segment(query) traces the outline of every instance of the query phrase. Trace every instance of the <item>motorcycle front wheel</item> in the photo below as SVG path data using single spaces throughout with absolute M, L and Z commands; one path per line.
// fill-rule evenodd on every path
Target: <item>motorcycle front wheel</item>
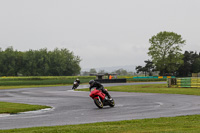
M 99 109 L 103 108 L 103 104 L 101 100 L 100 99 L 96 99 L 95 97 L 94 101 L 95 105 L 99 108 L 101 108 Z
M 114 107 L 115 106 L 115 102 L 114 99 L 112 99 L 109 104 L 110 107 Z
M 74 90 L 77 89 L 78 85 L 73 85 L 72 89 Z

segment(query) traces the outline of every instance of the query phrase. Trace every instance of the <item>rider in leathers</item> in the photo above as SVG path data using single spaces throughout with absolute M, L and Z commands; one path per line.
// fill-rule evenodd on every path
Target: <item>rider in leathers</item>
M 111 100 L 111 96 L 109 95 L 108 91 L 105 90 L 102 84 L 96 81 L 92 80 L 89 81 L 90 87 L 89 86 L 90 91 L 93 87 L 96 87 L 97 90 L 101 90 L 103 93 L 107 95 L 110 100 Z
M 80 84 L 80 80 L 77 78 L 74 82 L 72 89 L 76 89 Z M 77 83 L 77 84 L 76 85 L 76 83 Z

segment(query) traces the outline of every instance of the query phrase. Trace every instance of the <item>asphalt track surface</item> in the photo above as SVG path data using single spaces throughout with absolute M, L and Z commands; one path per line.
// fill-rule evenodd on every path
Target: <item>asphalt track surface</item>
M 0 90 L 0 101 L 23 103 L 31 104 L 46 105 L 53 107 L 53 108 L 49 110 L 45 110 L 29 112 L 12 115 L 0 115 L 0 129 L 5 129 L 22 128 L 29 127 L 48 126 L 65 125 L 76 124 L 89 123 L 111 121 L 138 119 L 148 118 L 169 117 L 184 115 L 200 114 L 200 96 L 170 94 L 135 93 L 117 92 L 109 92 L 116 102 L 116 106 L 112 108 L 107 106 L 102 109 L 98 109 L 91 98 L 89 96 L 89 92 L 72 91 L 70 86 L 61 86 L 59 87 L 28 88 L 18 89 Z M 103 86 L 111 86 L 126 85 L 128 84 L 106 84 Z M 78 88 L 88 88 L 88 85 L 82 85 Z M 142 84 L 140 83 L 129 83 L 128 85 Z M 149 83 L 141 83 L 144 84 L 151 84 Z M 158 82 L 155 84 L 161 84 Z

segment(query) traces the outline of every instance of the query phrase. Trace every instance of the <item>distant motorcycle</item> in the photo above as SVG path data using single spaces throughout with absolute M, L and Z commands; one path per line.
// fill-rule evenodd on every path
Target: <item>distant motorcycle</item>
M 112 97 L 111 101 L 101 90 L 97 90 L 95 87 L 91 89 L 91 92 L 89 96 L 94 100 L 95 105 L 99 108 L 103 108 L 103 106 L 107 106 L 114 107 L 115 105 L 114 99 Z M 107 92 L 107 89 L 106 90 Z
M 74 90 L 78 88 L 79 84 L 77 81 L 74 81 L 72 89 Z

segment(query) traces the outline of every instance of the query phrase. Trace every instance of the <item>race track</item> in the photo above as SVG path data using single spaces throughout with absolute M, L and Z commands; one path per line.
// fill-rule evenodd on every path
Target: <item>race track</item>
M 0 115 L 0 129 L 4 129 L 23 128 L 28 127 L 47 126 L 64 125 L 86 123 L 109 121 L 129 120 L 136 119 L 166 117 L 184 115 L 200 114 L 200 96 L 185 95 L 165 94 L 139 93 L 112 92 L 110 92 L 111 96 L 115 99 L 116 105 L 114 108 L 108 107 L 108 106 L 102 109 L 97 108 L 92 100 L 89 96 L 89 92 L 82 92 L 72 91 L 70 86 L 63 86 L 59 87 L 55 87 L 33 88 L 13 89 L 7 90 L 0 90 L 0 101 L 23 103 L 33 104 L 46 105 L 53 107 L 52 109 L 48 110 L 36 111 L 24 113 L 13 115 Z M 126 84 L 105 84 L 104 87 L 109 86 L 124 85 Z M 78 88 L 88 88 L 88 85 L 82 85 Z M 128 83 L 131 84 L 142 84 L 140 83 Z M 144 84 L 150 84 L 148 83 L 141 83 Z

